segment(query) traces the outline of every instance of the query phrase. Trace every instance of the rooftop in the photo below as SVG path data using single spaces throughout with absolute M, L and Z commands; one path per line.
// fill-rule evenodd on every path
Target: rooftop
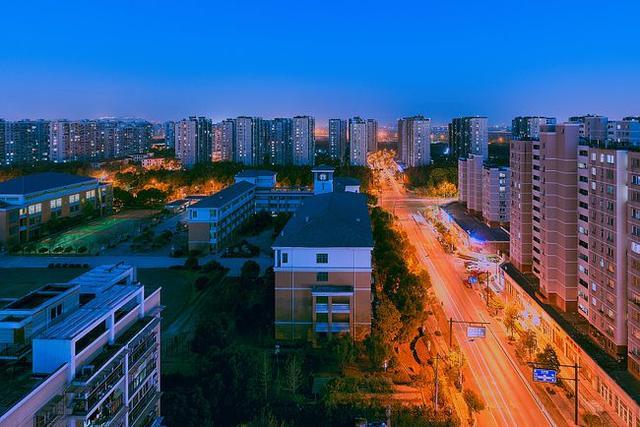
M 125 283 L 133 281 L 128 279 L 133 277 L 133 267 L 122 262 L 119 263 L 110 265 L 101 265 L 94 268 L 69 281 L 69 283 L 78 284 L 80 285 L 83 292 L 92 290 L 101 291 L 118 283 Z
M 270 170 L 262 169 L 247 169 L 249 170 L 244 170 L 236 174 L 236 177 L 250 177 L 267 176 L 271 176 L 271 177 L 276 175 L 276 172 Z
M 517 268 L 510 263 L 505 263 L 501 265 L 501 269 L 511 277 L 530 297 L 534 299 L 543 310 L 579 345 L 581 349 L 615 380 L 636 402 L 640 403 L 640 385 L 625 368 L 620 366 L 613 358 L 595 344 L 576 327 L 576 322 L 569 318 L 569 315 L 560 313 L 551 306 L 542 302 L 537 292 L 537 286 L 536 279 L 527 275 L 522 274 Z M 578 315 L 582 321 L 581 315 Z
M 242 181 L 233 184 L 214 194 L 201 200 L 193 205 L 192 208 L 217 208 L 221 207 L 255 187 L 256 186 L 246 181 Z
M 56 188 L 79 184 L 83 183 L 98 182 L 95 178 L 77 175 L 63 173 L 49 172 L 43 172 L 14 178 L 0 183 L 0 194 L 25 195 L 44 191 Z
M 126 298 L 142 289 L 142 286 L 124 285 L 114 286 L 98 295 L 93 299 L 60 322 L 52 326 L 35 339 L 54 339 L 65 340 L 72 339 L 87 328 L 88 326 L 108 313 Z
M 334 167 L 324 164 L 320 164 L 322 165 L 318 165 L 312 168 L 312 172 L 317 171 L 334 171 L 335 169 Z
M 75 287 L 73 284 L 63 284 L 48 284 L 27 294 L 22 297 L 12 301 L 4 307 L 0 307 L 0 311 L 11 310 L 18 310 L 22 311 L 27 310 L 32 310 L 44 305 L 53 299 L 68 292 Z
M 357 193 L 351 193 L 333 192 L 310 197 L 306 199 L 288 222 L 273 244 L 274 247 L 362 247 L 369 248 L 374 247 L 366 195 Z
M 467 213 L 464 203 L 459 202 L 451 202 L 451 203 L 441 206 L 461 228 L 466 231 L 470 238 L 483 242 L 509 242 L 509 235 L 501 228 L 494 228 L 488 226 L 478 218 Z

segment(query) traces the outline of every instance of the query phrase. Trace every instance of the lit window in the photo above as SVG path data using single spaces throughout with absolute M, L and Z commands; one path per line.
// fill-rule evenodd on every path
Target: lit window
M 30 215 L 37 214 L 35 213 L 40 213 L 42 209 L 42 207 L 41 203 L 37 203 L 39 204 L 30 205 L 28 208 L 28 211 Z
M 74 194 L 69 196 L 69 202 L 71 203 L 75 203 L 79 202 L 79 194 Z
M 58 198 L 50 201 L 50 208 L 53 209 L 58 208 L 62 206 L 62 198 Z

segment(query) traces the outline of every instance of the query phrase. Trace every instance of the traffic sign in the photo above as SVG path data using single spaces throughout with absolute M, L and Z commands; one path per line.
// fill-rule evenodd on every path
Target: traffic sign
M 551 369 L 533 368 L 533 380 L 536 382 L 553 383 L 557 383 L 557 371 Z
M 467 337 L 470 338 L 485 338 L 486 336 L 486 327 L 482 326 L 478 327 L 474 327 L 471 326 L 467 327 Z

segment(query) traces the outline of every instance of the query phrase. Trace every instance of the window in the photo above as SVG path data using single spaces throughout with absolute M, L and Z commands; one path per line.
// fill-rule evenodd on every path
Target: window
M 288 263 L 288 253 L 284 252 L 282 254 L 282 263 L 284 264 Z
M 189 213 L 190 218 L 192 219 L 196 219 L 198 217 L 197 212 L 198 214 L 197 210 L 190 210 Z
M 316 277 L 316 281 L 319 282 L 327 282 L 328 280 L 328 272 L 317 272 Z
M 631 249 L 634 253 L 639 254 L 640 254 L 640 244 L 636 243 L 637 242 L 632 242 L 631 245 Z
M 69 196 L 69 203 L 75 203 L 79 202 L 79 194 L 74 194 Z
M 320 253 L 316 254 L 316 263 L 321 264 L 327 264 L 328 262 L 328 254 L 326 253 Z
M 86 192 L 86 198 L 88 199 L 95 198 L 96 195 L 95 190 L 90 190 Z
M 60 208 L 62 205 L 62 198 L 58 198 L 50 201 L 50 207 L 51 209 Z
M 28 208 L 28 211 L 30 215 L 37 214 L 35 213 L 40 213 L 42 210 L 42 204 L 40 203 L 32 205 L 31 204 Z
M 50 311 L 50 320 L 54 320 L 54 319 L 62 314 L 62 304 L 60 304 L 56 306 L 51 308 Z

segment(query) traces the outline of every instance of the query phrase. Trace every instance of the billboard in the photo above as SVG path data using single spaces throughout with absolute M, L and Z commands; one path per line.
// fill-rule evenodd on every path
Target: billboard
M 467 326 L 467 337 L 470 338 L 485 338 L 486 336 L 486 327 L 482 326 L 478 327 L 469 326 L 468 328 Z

